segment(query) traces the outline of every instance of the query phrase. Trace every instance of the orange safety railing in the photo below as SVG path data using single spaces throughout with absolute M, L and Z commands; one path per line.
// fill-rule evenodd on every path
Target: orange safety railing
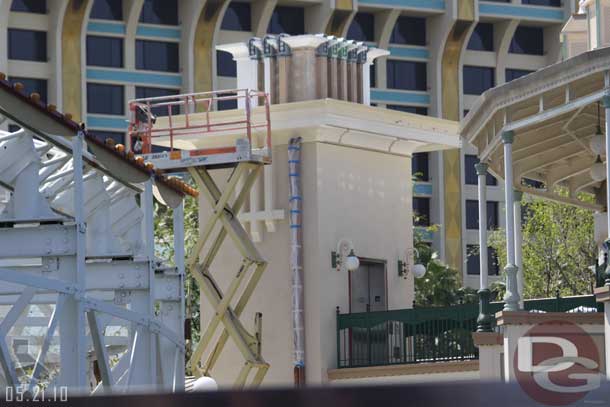
M 254 131 L 265 131 L 265 145 L 269 158 L 271 154 L 271 130 L 268 94 L 255 90 L 243 89 L 217 91 L 146 98 L 133 100 L 129 103 L 130 119 L 128 134 L 130 148 L 137 154 L 148 154 L 152 152 L 153 138 L 169 137 L 170 151 L 174 151 L 174 138 L 200 137 L 219 132 L 238 132 L 242 130 L 247 137 L 252 151 L 252 135 Z M 243 112 L 243 118 L 236 120 L 234 115 L 229 118 L 224 115 L 210 115 L 218 102 L 236 101 L 239 107 L 234 111 Z M 253 121 L 253 108 L 261 104 L 264 108 L 264 115 L 257 115 L 258 121 Z M 157 117 L 164 117 L 168 119 L 161 124 L 157 123 Z

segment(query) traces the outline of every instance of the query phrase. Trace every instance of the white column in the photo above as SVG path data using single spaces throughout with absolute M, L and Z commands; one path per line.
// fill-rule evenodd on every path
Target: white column
M 507 255 L 507 264 L 505 268 L 506 276 L 506 293 L 504 298 L 505 302 L 504 311 L 515 311 L 519 310 L 519 302 L 520 300 L 517 285 L 517 267 L 515 263 L 514 203 L 513 184 L 512 144 L 514 140 L 514 134 L 511 130 L 502 134 L 502 140 L 504 144 L 505 184 L 506 229 Z
M 607 301 L 607 297 L 603 291 L 596 293 L 597 301 L 604 303 L 604 312 L 605 316 L 604 321 L 605 352 L 606 370 L 606 376 L 607 380 L 610 380 L 610 301 Z M 606 138 L 605 142 L 606 166 L 606 181 L 610 180 L 610 110 L 610 93 L 606 93 L 602 100 L 605 111 L 605 134 Z M 607 247 L 610 243 L 610 189 L 607 185 L 607 210 L 606 208 L 608 227 L 608 232 L 609 236 L 606 242 Z M 605 287 L 600 290 L 609 290 L 610 285 L 610 267 L 607 267 L 605 271 Z
M 480 278 L 479 303 L 479 315 L 477 319 L 477 332 L 492 332 L 492 318 L 489 312 L 490 292 L 488 288 L 488 260 L 487 237 L 487 212 L 486 183 L 488 165 L 484 163 L 477 163 L 475 167 L 478 177 L 479 211 L 479 246 L 480 268 Z
M 610 179 L 610 107 L 610 94 L 608 91 L 604 97 L 603 96 L 602 102 L 605 112 L 605 136 L 606 140 L 605 144 L 606 166 L 606 177 L 607 183 Z M 610 186 L 607 184 L 606 186 L 607 198 L 607 204 L 606 208 L 608 227 L 607 231 L 608 231 L 609 236 L 607 241 L 607 245 L 610 244 Z M 606 277 L 605 285 L 610 286 L 610 261 L 609 266 L 606 270 L 605 275 L 606 273 L 605 279 Z M 608 334 L 606 337 L 608 338 Z
M 486 185 L 486 177 L 488 165 L 484 163 L 479 163 L 475 165 L 478 177 L 479 212 L 479 240 L 480 274 L 480 289 L 483 290 L 488 288 L 488 265 L 487 236 L 487 208 Z
M 518 293 L 520 297 L 519 307 L 523 310 L 523 301 L 524 279 L 523 271 L 522 242 L 522 225 L 521 221 L 522 215 L 522 208 L 521 203 L 523 195 L 521 191 L 514 190 L 513 194 L 514 196 L 514 218 L 515 240 L 515 264 L 517 267 L 517 283 Z

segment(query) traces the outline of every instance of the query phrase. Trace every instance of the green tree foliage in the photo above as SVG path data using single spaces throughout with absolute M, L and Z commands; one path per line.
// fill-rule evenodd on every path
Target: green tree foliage
M 156 254 L 159 258 L 173 262 L 174 256 L 173 210 L 169 207 L 155 203 L 155 246 Z M 185 293 L 186 295 L 186 318 L 191 320 L 191 343 L 187 343 L 187 357 L 190 352 L 193 343 L 198 343 L 200 328 L 199 289 L 196 282 L 189 271 L 187 270 Z M 198 207 L 197 200 L 188 196 L 184 201 L 185 254 L 188 256 L 197 240 L 199 227 L 198 224 Z
M 550 297 L 555 296 L 558 291 L 561 296 L 592 294 L 596 284 L 595 273 L 591 268 L 597 262 L 597 250 L 594 238 L 593 214 L 589 210 L 532 197 L 523 207 L 524 219 L 522 229 L 523 241 L 524 299 Z M 505 231 L 499 230 L 490 234 L 490 245 L 497 250 L 502 268 L 506 265 Z M 504 288 L 502 283 L 491 287 L 503 294 Z
M 462 283 L 459 272 L 443 263 L 438 259 L 438 255 L 426 244 L 422 240 L 421 236 L 416 230 L 414 234 L 414 245 L 418 252 L 416 258 L 416 262 L 425 265 L 427 270 L 426 274 L 421 278 L 415 280 L 415 306 L 423 307 L 440 306 L 448 306 L 469 303 L 473 303 L 478 301 L 476 290 L 466 287 L 462 287 Z

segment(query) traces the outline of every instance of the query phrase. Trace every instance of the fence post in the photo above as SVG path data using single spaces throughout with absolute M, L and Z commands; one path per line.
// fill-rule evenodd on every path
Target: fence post
M 556 293 L 555 308 L 555 312 L 560 312 L 560 303 L 561 299 L 559 287 L 557 290 L 556 288 Z
M 365 320 L 367 328 L 367 347 L 368 365 L 370 366 L 372 362 L 372 355 L 371 334 L 371 330 L 369 318 L 370 308 L 370 304 L 367 304 L 366 309 L 366 315 Z
M 340 312 L 340 308 L 338 305 L 336 308 L 336 328 L 337 334 L 336 332 L 337 348 L 336 350 L 337 354 L 337 368 L 341 368 L 341 358 L 340 337 L 340 326 L 339 322 Z

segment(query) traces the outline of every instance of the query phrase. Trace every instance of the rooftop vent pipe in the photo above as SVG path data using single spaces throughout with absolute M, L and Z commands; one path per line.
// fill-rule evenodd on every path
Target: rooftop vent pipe
M 290 36 L 282 33 L 281 35 L 268 35 L 261 39 L 253 38 L 247 43 L 237 43 L 218 46 L 218 49 L 232 54 L 237 64 L 237 88 L 262 89 L 269 93 L 272 104 L 294 102 L 330 98 L 370 105 L 370 66 L 376 58 L 390 54 L 386 50 L 371 48 L 363 43 L 324 35 L 306 35 Z

